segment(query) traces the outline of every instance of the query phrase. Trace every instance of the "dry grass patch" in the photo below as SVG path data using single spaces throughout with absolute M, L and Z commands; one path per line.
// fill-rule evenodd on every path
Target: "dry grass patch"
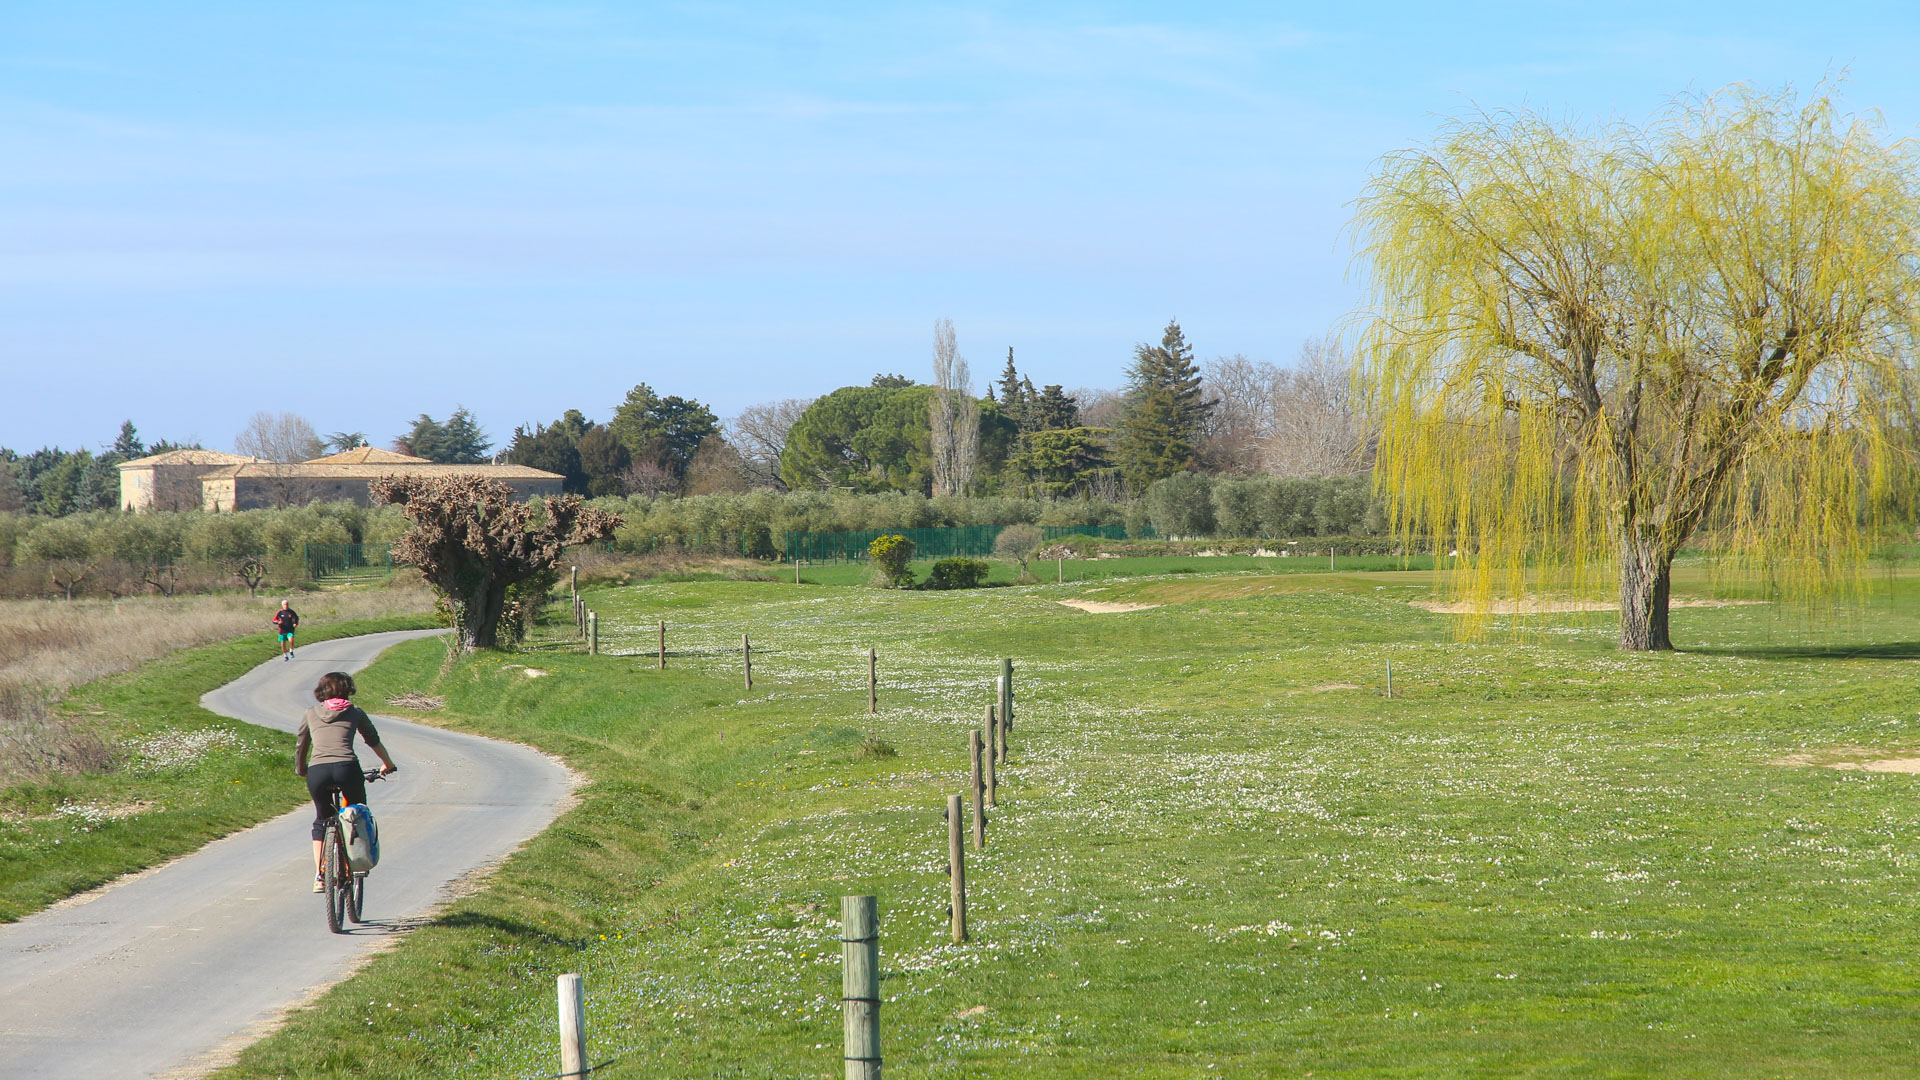
M 281 596 L 225 594 L 112 600 L 0 600 L 0 789 L 49 777 L 104 773 L 126 764 L 130 750 L 134 764 L 171 759 L 188 750 L 165 746 L 121 746 L 101 729 L 105 719 L 96 707 L 77 717 L 54 706 L 72 687 L 131 670 L 166 654 L 264 630 Z M 403 587 L 333 591 L 301 595 L 295 602 L 307 626 L 430 611 L 434 600 L 425 588 Z
M 389 706 L 416 711 L 432 711 L 444 708 L 445 698 L 418 692 L 408 692 L 387 698 L 387 702 Z
M 257 600 L 234 594 L 166 598 L 149 597 L 114 600 L 0 600 L 0 682 L 28 686 L 56 695 L 75 685 L 128 670 L 173 651 L 264 630 L 282 596 L 262 594 Z M 331 591 L 293 597 L 307 625 L 431 611 L 433 598 L 426 589 L 398 587 Z

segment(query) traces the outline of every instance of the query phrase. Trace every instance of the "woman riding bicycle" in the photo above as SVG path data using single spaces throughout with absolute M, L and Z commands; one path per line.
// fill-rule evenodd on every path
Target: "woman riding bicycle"
M 312 832 L 316 876 L 313 892 L 324 892 L 322 873 L 323 844 L 326 826 L 335 814 L 331 793 L 341 791 L 349 804 L 366 803 L 365 777 L 353 749 L 354 737 L 359 736 L 381 758 L 381 775 L 391 774 L 397 769 L 367 714 L 348 700 L 357 690 L 351 676 L 343 672 L 329 672 L 320 679 L 313 693 L 319 704 L 305 711 L 297 732 L 296 773 L 305 778 L 317 812 Z

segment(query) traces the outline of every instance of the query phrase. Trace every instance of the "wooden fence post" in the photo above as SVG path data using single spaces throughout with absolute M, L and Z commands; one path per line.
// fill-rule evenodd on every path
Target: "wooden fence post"
M 948 838 L 950 866 L 950 921 L 952 940 L 958 944 L 967 940 L 963 827 L 961 819 L 963 797 L 957 794 L 949 796 L 947 808 Z
M 986 763 L 987 805 L 991 807 L 997 806 L 997 791 L 996 766 L 999 755 L 999 743 L 995 705 L 989 704 L 986 708 L 984 719 L 987 742 Z
M 598 655 L 598 635 L 597 612 L 589 611 L 587 615 L 587 627 L 588 649 L 589 655 Z
M 1064 584 L 1064 556 L 1057 556 L 1056 560 L 1057 564 L 1057 584 Z
M 1002 662 L 1000 691 L 999 698 L 1002 731 L 1010 732 L 1014 722 L 1013 697 L 1013 660 L 1005 657 Z
M 659 622 L 658 668 L 662 670 L 666 669 L 666 632 L 664 620 Z
M 800 559 L 794 558 L 795 582 L 796 585 L 801 585 L 801 580 Z
M 584 986 L 582 976 L 576 973 L 560 974 L 557 979 L 558 1015 L 561 1046 L 561 1077 L 583 1077 L 587 1075 L 586 1037 L 584 1007 Z
M 998 764 L 1005 764 L 1007 760 L 1009 735 L 1004 725 L 1004 717 L 1000 716 L 996 707 L 990 706 L 990 711 L 995 722 L 997 732 L 996 749 Z
M 743 665 L 745 686 L 748 690 L 752 689 L 752 677 L 750 640 L 748 635 L 743 634 Z
M 969 730 L 969 748 L 973 794 L 972 807 L 973 844 L 976 851 L 983 850 L 986 842 L 985 792 L 985 780 L 983 768 L 983 747 L 980 731 Z
M 877 714 L 877 655 L 875 649 L 870 648 L 868 657 L 869 663 L 869 715 Z
M 842 896 L 843 992 L 844 1064 L 846 1080 L 880 1080 L 882 1059 L 879 1027 L 878 922 L 875 896 Z
M 577 577 L 578 569 L 577 565 L 570 566 L 570 592 L 577 596 L 578 594 L 578 588 Z

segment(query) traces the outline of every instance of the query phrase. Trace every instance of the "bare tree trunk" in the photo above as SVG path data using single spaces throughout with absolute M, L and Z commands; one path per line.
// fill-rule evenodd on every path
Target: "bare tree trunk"
M 1669 616 L 1672 555 L 1631 540 L 1623 540 L 1620 546 L 1620 649 L 1631 651 L 1668 651 L 1673 648 L 1669 632 Z
M 496 579 L 490 579 L 470 591 L 464 610 L 460 613 L 458 635 L 462 648 L 466 650 L 497 647 L 498 629 L 505 608 L 505 595 L 507 586 Z

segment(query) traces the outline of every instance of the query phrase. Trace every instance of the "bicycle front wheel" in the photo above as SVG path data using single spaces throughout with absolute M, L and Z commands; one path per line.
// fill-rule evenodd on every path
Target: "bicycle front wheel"
M 352 883 L 352 875 L 346 862 L 344 847 L 337 820 L 328 824 L 323 849 L 323 881 L 329 931 L 336 933 L 342 933 Z
M 364 894 L 367 875 L 362 873 L 354 873 L 350 879 L 348 914 L 354 923 L 361 923 L 365 922 L 363 915 Z

